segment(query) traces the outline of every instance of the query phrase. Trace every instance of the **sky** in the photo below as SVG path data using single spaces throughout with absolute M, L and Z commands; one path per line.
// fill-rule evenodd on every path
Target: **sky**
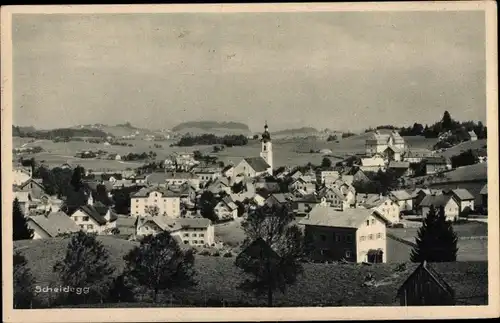
M 182 122 L 204 120 L 244 122 L 254 131 L 261 130 L 264 122 L 268 121 L 270 130 L 311 126 L 318 129 L 353 130 L 379 125 L 408 125 L 418 122 L 431 124 L 441 118 L 447 109 L 455 120 L 486 120 L 486 73 L 484 12 L 462 12 L 337 12 L 281 13 L 176 13 L 67 15 L 13 15 L 13 86 L 14 124 L 44 129 L 94 123 L 115 124 L 129 122 L 136 126 L 153 129 L 170 128 Z

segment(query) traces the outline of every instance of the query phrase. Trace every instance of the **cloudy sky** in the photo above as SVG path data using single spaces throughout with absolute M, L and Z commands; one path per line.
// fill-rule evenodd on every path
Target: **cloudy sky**
M 153 128 L 168 128 L 184 121 L 207 120 L 245 122 L 254 130 L 260 130 L 265 119 L 275 129 L 306 126 L 335 129 L 359 129 L 382 124 L 406 125 L 414 122 L 433 123 L 447 109 L 454 118 L 461 120 L 486 120 L 484 12 L 324 12 L 320 13 L 208 13 L 64 15 L 14 15 L 13 24 L 14 124 L 34 126 L 41 129 L 92 123 L 118 124 L 128 121 L 137 126 Z

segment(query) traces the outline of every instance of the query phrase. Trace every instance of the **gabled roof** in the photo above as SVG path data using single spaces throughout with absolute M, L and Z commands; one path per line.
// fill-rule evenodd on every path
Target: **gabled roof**
M 32 183 L 36 185 L 42 189 L 44 191 L 45 191 L 45 187 L 43 186 L 42 181 L 41 179 L 37 179 L 31 178 L 29 179 L 23 183 L 17 186 L 21 189 L 22 189 L 29 184 Z
M 480 192 L 481 195 L 486 195 L 488 194 L 488 190 L 487 185 L 486 183 L 482 188 Z
M 266 242 L 262 238 L 258 238 L 249 245 L 237 256 L 236 261 L 237 264 L 245 258 L 250 259 L 262 259 L 260 258 L 280 260 L 279 254 Z
M 370 215 L 374 215 L 385 222 L 384 218 L 370 210 L 361 208 L 348 208 L 341 211 L 329 206 L 318 205 L 312 209 L 308 216 L 300 221 L 300 224 L 307 225 L 348 228 L 359 228 Z
M 408 162 L 391 161 L 389 164 L 389 168 L 399 168 L 406 169 L 410 167 L 410 163 Z
M 367 199 L 362 205 L 364 207 L 368 209 L 370 209 L 378 206 L 382 204 L 387 200 L 389 199 L 390 201 L 390 198 L 386 196 L 381 196 L 377 194 L 374 194 L 374 195 Z
M 477 137 L 476 133 L 473 131 L 469 131 L 468 133 L 470 137 Z
M 253 170 L 257 172 L 262 172 L 267 170 L 270 166 L 262 157 L 250 157 L 248 158 L 244 158 L 244 159 Z
M 80 230 L 78 226 L 69 216 L 62 212 L 54 212 L 47 215 L 30 216 L 29 219 L 35 223 L 51 237 L 55 237 L 59 234 L 67 233 L 76 232 Z
M 140 189 L 140 190 L 131 196 L 134 198 L 139 198 L 148 197 L 151 192 L 157 192 L 163 195 L 161 196 L 164 197 L 180 197 L 179 193 L 166 188 L 157 186 L 157 187 L 153 186 L 151 187 L 145 187 Z
M 427 272 L 429 276 L 433 279 L 436 284 L 449 294 L 450 297 L 455 298 L 455 292 L 453 288 L 446 282 L 440 274 L 425 261 L 419 265 L 401 286 L 398 290 L 398 295 L 402 293 L 403 289 L 410 283 L 415 276 L 418 271 L 423 270 Z
M 291 200 L 291 198 L 290 194 L 286 193 L 274 193 L 270 195 L 269 198 L 274 197 L 274 198 L 278 203 L 283 204 Z
M 440 194 L 442 195 L 428 195 L 424 197 L 420 204 L 421 207 L 428 207 L 433 206 L 436 208 L 444 206 L 448 203 L 450 199 L 453 199 L 452 195 Z
M 220 201 L 223 203 L 232 211 L 238 209 L 238 207 L 235 203 L 230 196 L 226 196 Z
M 101 204 L 97 204 L 97 203 L 101 203 L 99 202 L 94 203 L 98 205 L 97 206 L 89 205 L 84 205 L 78 208 L 80 210 L 95 220 L 99 225 L 103 225 L 107 223 L 107 221 L 104 216 L 105 216 L 109 209 Z
M 344 198 L 344 196 L 342 192 L 337 188 L 339 187 L 329 186 L 325 186 L 318 191 L 317 195 L 320 197 L 324 197 L 329 193 L 327 192 L 331 192 L 338 196 L 340 198 Z
M 390 194 L 396 198 L 396 199 L 400 201 L 404 200 L 408 200 L 412 198 L 410 194 L 404 190 L 394 190 L 396 191 L 391 191 Z
M 458 188 L 450 191 L 443 191 L 446 193 L 450 194 L 454 194 L 459 200 L 464 201 L 469 200 L 473 200 L 475 199 L 473 195 L 467 190 Z

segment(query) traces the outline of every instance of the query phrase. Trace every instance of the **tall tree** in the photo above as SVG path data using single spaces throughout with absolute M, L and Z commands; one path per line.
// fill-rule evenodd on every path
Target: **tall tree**
M 73 174 L 71 180 L 71 185 L 75 191 L 78 191 L 82 189 L 83 187 L 83 182 L 82 180 L 85 173 L 84 167 L 78 166 L 74 169 Z
M 211 220 L 215 222 L 217 220 L 218 220 L 216 215 L 214 211 L 214 209 L 217 204 L 218 203 L 216 198 L 212 192 L 208 191 L 204 191 L 201 195 L 199 201 L 198 207 L 200 208 L 200 212 L 203 217 Z
M 322 160 L 321 167 L 324 169 L 328 169 L 332 167 L 332 162 L 330 158 L 324 157 Z
M 152 290 L 153 301 L 157 302 L 159 292 L 168 289 L 190 286 L 194 284 L 194 256 L 190 250 L 184 251 L 180 248 L 176 241 L 167 231 L 154 235 L 150 235 L 143 238 L 140 244 L 123 257 L 126 262 L 126 275 L 134 279 L 138 284 Z
M 73 235 L 67 247 L 65 258 L 54 265 L 53 270 L 58 273 L 62 284 L 76 288 L 88 289 L 90 293 L 80 293 L 82 294 L 72 293 L 68 294 L 68 301 L 73 304 L 104 301 L 107 297 L 113 281 L 113 275 L 116 269 L 109 263 L 109 253 L 101 242 L 97 240 L 96 235 L 84 233 L 80 231 Z
M 34 231 L 30 229 L 27 223 L 27 220 L 22 210 L 18 199 L 15 197 L 13 204 L 13 241 L 20 240 L 33 239 Z
M 457 251 L 457 236 L 453 229 L 451 222 L 446 221 L 445 212 L 443 206 L 439 210 L 439 214 L 432 205 L 425 219 L 422 226 L 419 230 L 416 240 L 416 245 L 411 252 L 410 258 L 412 262 L 423 262 L 424 260 L 430 262 L 451 262 L 456 261 Z
M 445 111 L 443 115 L 442 122 L 441 120 L 442 127 L 444 131 L 452 130 L 453 122 L 453 121 L 449 112 L 447 111 Z
M 31 308 L 32 303 L 34 298 L 33 289 L 34 280 L 25 258 L 22 254 L 16 251 L 13 256 L 13 264 L 14 268 L 13 273 L 13 282 L 14 302 L 13 306 L 17 309 L 26 309 Z
M 247 237 L 244 243 L 245 249 L 236 259 L 236 265 L 251 277 L 244 280 L 239 287 L 246 291 L 253 292 L 257 297 L 267 294 L 267 303 L 269 307 L 273 306 L 273 295 L 275 291 L 286 292 L 286 286 L 295 283 L 298 275 L 304 272 L 299 258 L 303 255 L 303 237 L 302 232 L 296 225 L 292 225 L 293 216 L 288 205 L 271 207 L 266 205 L 252 211 L 241 225 Z M 258 252 L 251 252 L 252 248 L 258 248 Z

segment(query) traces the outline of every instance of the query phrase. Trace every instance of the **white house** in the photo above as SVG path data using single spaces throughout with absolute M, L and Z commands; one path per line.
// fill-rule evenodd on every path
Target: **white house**
M 29 216 L 27 219 L 27 224 L 29 228 L 33 230 L 33 239 L 43 239 L 56 237 L 60 235 L 80 231 L 80 227 L 66 214 L 62 212 L 53 212 L 45 215 Z
M 305 240 L 309 242 L 309 256 L 313 259 L 323 261 L 331 260 L 336 261 L 344 259 L 351 262 L 356 262 L 385 263 L 387 259 L 386 227 L 387 223 L 385 219 L 375 212 L 362 208 L 352 208 L 339 211 L 332 207 L 319 205 L 314 207 L 308 215 L 298 223 L 305 226 Z
M 18 166 L 19 167 L 14 167 L 13 172 L 13 185 L 20 185 L 26 182 L 32 178 L 32 173 L 31 168 Z
M 154 217 L 148 217 L 140 218 L 137 222 L 137 227 L 136 232 L 137 236 L 154 235 L 164 231 L 170 232 L 172 236 L 179 237 L 184 244 L 194 246 L 212 246 L 215 242 L 214 226 L 209 219 L 201 218 L 172 218 L 164 216 L 156 216 Z
M 444 208 L 445 216 L 447 221 L 451 221 L 458 220 L 459 215 L 460 211 L 460 204 L 453 195 L 442 194 L 440 195 L 431 195 L 425 196 L 423 200 L 420 202 L 419 207 L 421 211 L 422 216 L 426 217 L 430 210 L 432 205 L 436 210 L 437 214 L 442 206 Z
M 378 131 L 374 131 L 366 140 L 365 146 L 367 155 L 372 156 L 378 154 L 382 155 L 386 158 L 390 160 L 394 160 L 398 161 L 401 160 L 401 155 L 405 150 L 405 143 L 404 139 L 400 136 L 398 132 L 394 131 L 390 133 L 382 133 Z
M 201 185 L 205 185 L 210 182 L 221 176 L 221 172 L 220 169 L 213 167 L 195 167 L 192 171 L 198 178 L 200 182 Z
M 151 212 L 155 211 L 159 215 L 168 216 L 174 218 L 180 217 L 180 195 L 177 193 L 162 187 L 146 187 L 148 188 L 143 188 L 133 195 L 131 197 L 131 215 L 141 217 L 152 215 Z
M 389 192 L 389 196 L 397 203 L 400 209 L 400 211 L 409 211 L 413 209 L 413 201 L 412 197 L 407 191 L 403 190 L 397 190 Z
M 238 208 L 237 206 L 231 198 L 232 197 L 226 196 L 215 206 L 214 211 L 214 212 L 219 219 L 220 220 L 232 219 L 236 219 L 238 216 Z
M 231 194 L 231 187 L 228 179 L 224 177 L 216 178 L 213 182 L 209 183 L 206 189 L 216 195 L 221 194 L 219 193 L 223 192 L 227 194 Z
M 292 181 L 288 187 L 289 191 L 292 192 L 298 190 L 302 191 L 308 194 L 315 192 L 316 188 L 316 185 L 313 179 L 309 176 L 302 176 Z
M 81 206 L 71 215 L 71 219 L 79 226 L 82 231 L 90 233 L 105 234 L 111 234 L 112 229 L 116 228 L 116 222 L 117 216 L 110 209 L 99 202 L 94 203 L 91 194 L 89 194 L 87 205 Z
M 328 170 L 322 170 L 319 175 L 320 183 L 327 185 L 335 181 L 340 178 L 340 175 L 338 171 Z
M 361 165 L 358 167 L 364 172 L 376 172 L 380 170 L 385 170 L 386 166 L 386 162 L 384 158 L 380 156 L 376 155 L 376 156 L 365 158 L 361 158 Z
M 460 205 L 460 212 L 464 211 L 467 207 L 468 208 L 472 211 L 474 210 L 474 204 L 475 198 L 467 189 L 463 189 L 457 188 L 458 189 L 450 190 L 445 190 L 444 189 L 443 194 L 453 195 Z
M 248 158 L 245 158 L 241 160 L 239 164 L 235 166 L 233 172 L 233 176 L 242 175 L 248 177 L 255 177 L 263 175 L 268 173 L 270 166 L 262 157 L 252 157 Z
M 477 141 L 478 138 L 475 132 L 473 131 L 469 131 L 468 134 L 469 140 L 472 141 Z
M 383 217 L 391 224 L 395 224 L 400 222 L 400 209 L 398 204 L 394 200 L 387 196 L 377 195 L 379 194 L 374 194 L 365 201 L 360 205 L 375 212 L 377 212 Z

